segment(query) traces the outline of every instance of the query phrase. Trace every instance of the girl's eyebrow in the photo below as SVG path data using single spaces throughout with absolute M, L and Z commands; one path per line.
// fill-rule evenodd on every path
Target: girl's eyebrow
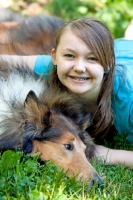
M 73 52 L 73 53 L 76 52 L 76 51 L 70 48 L 65 48 L 62 50 L 67 50 Z
M 66 50 L 73 53 L 76 53 L 76 50 L 69 48 L 63 48 L 63 50 Z M 89 55 L 93 55 L 95 54 L 91 51 L 88 51 L 87 54 Z

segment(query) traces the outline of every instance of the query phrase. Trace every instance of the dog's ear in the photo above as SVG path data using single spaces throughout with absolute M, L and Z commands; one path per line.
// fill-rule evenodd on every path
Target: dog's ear
M 83 117 L 78 119 L 79 120 L 75 123 L 80 127 L 80 129 L 83 131 L 88 128 L 91 124 L 92 123 L 91 120 L 92 115 L 93 114 L 89 113 L 87 114 Z
M 50 112 L 48 108 L 44 103 L 44 102 L 39 99 L 33 91 L 30 91 L 28 94 L 24 103 L 24 107 L 26 115 L 27 121 L 28 122 L 34 123 L 36 125 L 41 128 L 41 127 L 44 128 L 44 126 L 49 126 L 50 124 Z

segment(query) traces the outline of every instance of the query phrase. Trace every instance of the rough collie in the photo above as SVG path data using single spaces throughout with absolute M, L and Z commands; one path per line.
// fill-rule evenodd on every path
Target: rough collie
M 16 149 L 24 151 L 25 153 L 32 154 L 40 153 L 41 160 L 50 160 L 59 165 L 66 170 L 69 176 L 78 175 L 77 180 L 81 179 L 84 181 L 90 181 L 92 185 L 96 179 L 100 185 L 102 181 L 99 176 L 86 157 L 85 150 L 87 150 L 87 154 L 92 153 L 95 146 L 92 140 L 88 135 L 86 140 L 86 134 L 85 130 L 90 122 L 90 114 L 84 115 L 83 113 L 82 104 L 74 97 L 65 92 L 55 91 L 48 87 L 44 78 L 36 76 L 24 63 L 22 66 L 13 66 L 13 64 L 9 64 L 2 61 L 0 63 L 0 149 L 6 150 L 7 149 Z

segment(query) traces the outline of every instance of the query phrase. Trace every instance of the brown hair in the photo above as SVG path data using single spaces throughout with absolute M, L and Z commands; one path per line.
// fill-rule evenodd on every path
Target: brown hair
M 111 107 L 111 99 L 113 83 L 115 59 L 114 58 L 114 51 L 113 44 L 114 44 L 112 36 L 110 32 L 105 25 L 101 23 L 101 22 L 91 18 L 79 18 L 65 24 L 59 31 L 56 38 L 56 45 L 55 50 L 57 49 L 60 42 L 61 37 L 65 30 L 69 28 L 72 31 L 81 39 L 84 41 L 93 52 L 98 59 L 100 63 L 103 67 L 105 71 L 101 88 L 98 98 L 97 105 L 98 105 L 98 109 L 96 115 L 99 118 L 97 122 L 94 124 L 93 131 L 91 134 L 93 137 L 103 137 L 108 133 L 113 121 L 113 115 Z M 62 84 L 58 78 L 57 73 L 57 69 L 53 68 L 51 81 L 52 87 L 56 87 L 61 89 L 62 90 L 66 89 L 66 87 L 62 85 Z

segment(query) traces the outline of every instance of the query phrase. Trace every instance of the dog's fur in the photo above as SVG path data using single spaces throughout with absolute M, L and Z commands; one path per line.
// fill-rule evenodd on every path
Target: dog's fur
M 95 170 L 87 160 L 85 154 L 85 150 L 86 134 L 85 130 L 90 122 L 90 114 L 84 115 L 81 103 L 74 97 L 63 92 L 57 91 L 53 91 L 52 89 L 48 88 L 44 78 L 40 78 L 33 74 L 33 72 L 26 66 L 14 66 L 4 62 L 0 62 L 0 148 L 4 150 L 9 149 L 18 149 L 23 151 L 26 153 L 41 153 L 41 160 L 51 160 L 65 169 L 68 170 L 68 175 L 72 176 L 79 173 L 78 179 L 82 177 L 82 181 L 86 181 L 92 179 L 92 184 L 95 179 L 101 184 L 101 180 Z M 94 149 L 94 144 L 91 138 L 87 135 L 87 151 L 89 155 Z M 80 138 L 85 142 L 83 143 Z
M 21 22 L 25 19 L 28 18 L 16 12 L 14 12 L 10 9 L 6 8 L 0 8 L 0 22 L 7 22 L 5 21 L 11 22 L 12 21 Z
M 25 18 L 20 16 L 16 13 L 10 12 L 12 13 L 7 13 L 9 10 L 5 9 L 5 14 L 8 14 L 4 21 L 3 15 L 4 11 L 4 10 L 0 10 L 0 22 L 0 54 L 21 55 L 30 55 L 49 54 L 51 53 L 51 49 L 55 46 L 55 37 L 58 30 L 64 23 L 64 21 L 54 16 L 46 15 L 39 15 Z

